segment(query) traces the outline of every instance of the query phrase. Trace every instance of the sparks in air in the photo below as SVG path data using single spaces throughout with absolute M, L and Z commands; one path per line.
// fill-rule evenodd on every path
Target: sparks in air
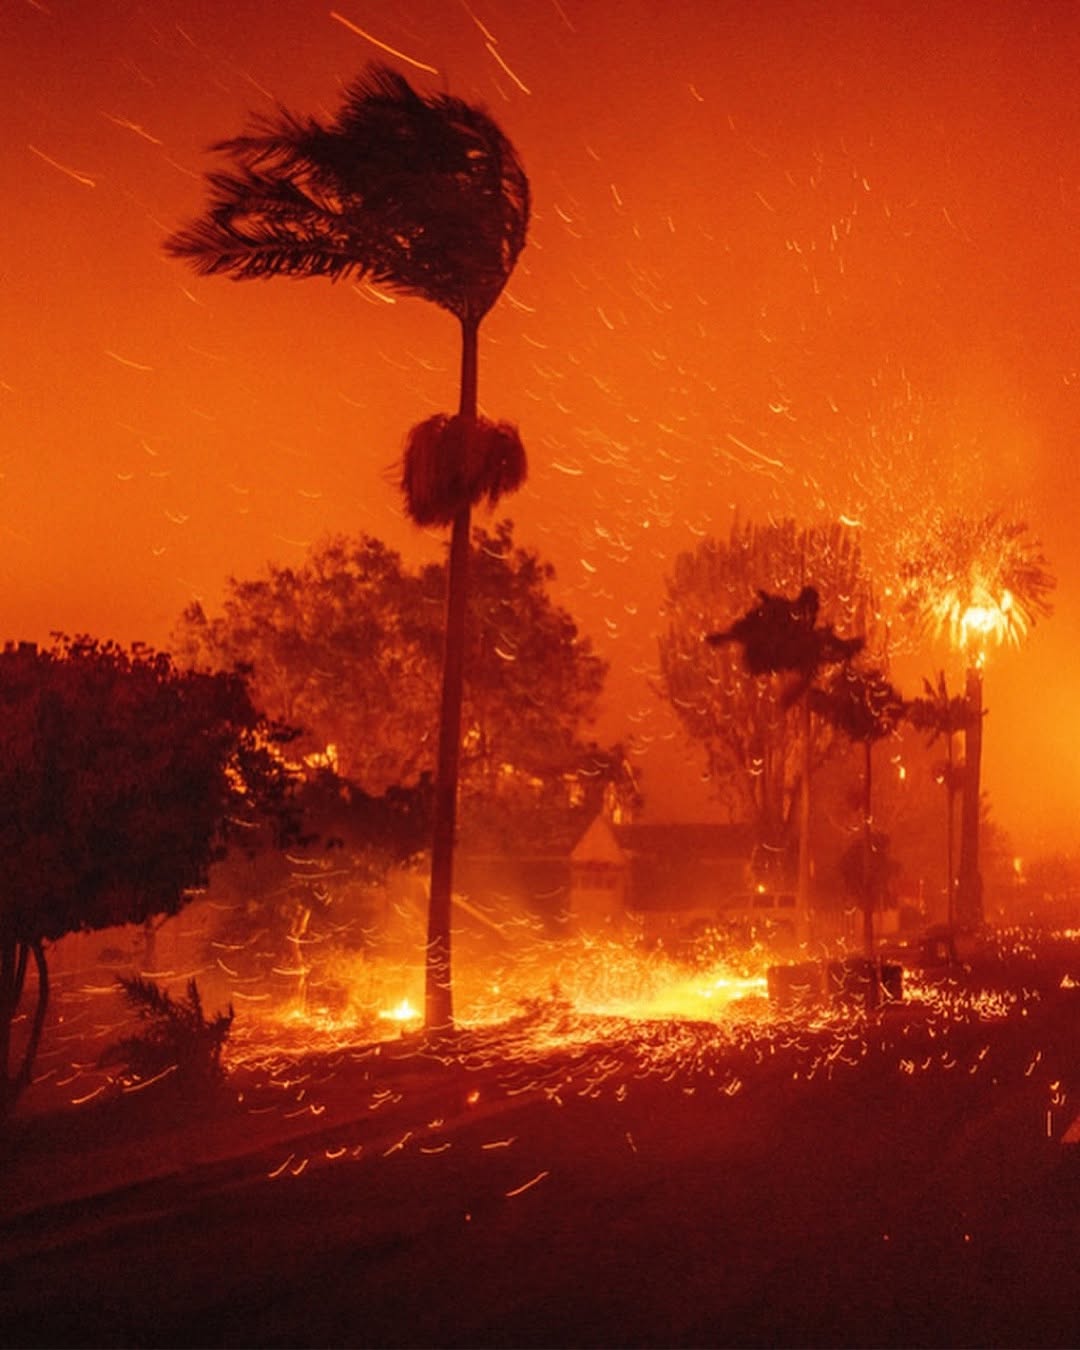
M 149 372 L 153 370 L 152 366 L 145 364 L 123 356 L 116 352 L 110 349 L 105 349 L 105 354 L 119 364 L 138 371 Z
M 358 26 L 339 13 L 332 10 L 329 16 L 352 32 L 386 53 L 399 59 L 416 68 L 434 75 L 439 75 L 438 69 L 406 54 L 375 37 Z
M 59 162 L 32 144 L 28 144 L 28 148 L 33 154 L 52 167 L 58 170 L 82 185 L 93 188 L 97 186 L 96 180 L 87 174 L 81 172 Z
M 507 64 L 491 42 L 487 42 L 485 45 L 488 51 L 504 71 L 523 93 L 531 94 L 531 91 Z
M 122 129 L 130 131 L 136 135 L 154 145 L 163 145 L 162 141 L 150 133 L 142 126 L 124 117 L 103 112 L 102 116 Z

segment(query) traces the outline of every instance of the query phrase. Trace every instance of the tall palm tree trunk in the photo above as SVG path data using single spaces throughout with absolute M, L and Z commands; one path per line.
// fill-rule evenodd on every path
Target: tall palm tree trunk
M 871 814 L 872 786 L 871 780 L 872 766 L 871 740 L 867 739 L 864 743 L 863 799 L 862 808 L 863 825 L 861 883 L 862 894 L 864 955 L 871 960 L 874 953 L 872 875 L 872 818 Z
M 12 1025 L 20 1001 L 26 966 L 25 947 L 18 942 L 14 935 L 7 932 L 0 932 L 0 1118 L 7 1114 L 14 1102 L 15 1093 L 10 1064 L 12 1033 Z
M 982 730 L 982 676 L 979 667 L 973 664 L 967 671 L 966 690 L 968 718 L 965 728 L 965 766 L 961 812 L 961 832 L 956 903 L 956 920 L 964 928 L 977 928 L 983 920 L 982 881 L 979 864 L 979 822 Z
M 453 867 L 460 754 L 471 509 L 466 505 L 455 515 L 452 528 L 448 569 L 442 691 L 434 801 L 431 873 L 425 979 L 425 1026 L 430 1030 L 445 1030 L 453 1027 L 453 1007 L 451 953 L 451 923 Z M 477 405 L 478 322 L 463 320 L 459 416 L 475 420 Z
M 946 840 L 947 864 L 947 921 L 949 932 L 953 932 L 956 922 L 955 826 L 956 776 L 954 758 L 954 738 L 951 730 L 947 735 L 946 801 L 947 807 Z
M 48 970 L 43 941 L 37 940 L 29 944 L 30 951 L 34 958 L 37 974 L 37 1000 L 31 1024 L 29 1036 L 16 1084 L 17 1089 L 20 1093 L 30 1086 L 32 1079 L 32 1071 L 43 1032 L 50 998 L 50 987 Z
M 863 842 L 862 846 L 863 938 L 868 980 L 866 997 L 867 1009 L 872 1012 L 878 1005 L 880 976 L 874 941 L 873 835 L 872 800 L 872 740 L 868 738 L 864 744 Z
M 802 768 L 799 805 L 799 820 L 797 874 L 797 905 L 800 918 L 799 938 L 808 937 L 811 873 L 810 832 L 810 815 L 811 733 L 812 729 L 809 686 L 803 693 L 801 702 L 802 740 Z

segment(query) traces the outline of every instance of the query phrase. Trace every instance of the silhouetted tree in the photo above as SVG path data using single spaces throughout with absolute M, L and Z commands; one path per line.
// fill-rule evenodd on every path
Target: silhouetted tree
M 850 660 L 862 649 L 865 639 L 860 636 L 845 639 L 838 636 L 831 625 L 816 626 L 821 597 L 813 586 L 804 586 L 795 599 L 758 590 L 759 603 L 724 630 L 707 634 L 705 639 L 712 647 L 734 642 L 741 644 L 744 664 L 751 675 L 793 674 L 799 677 L 797 684 L 785 693 L 786 702 L 793 703 L 823 668 Z
M 801 702 L 803 762 L 801 787 L 797 889 L 803 906 L 809 901 L 810 865 L 809 839 L 811 756 L 811 704 L 809 696 L 815 678 L 823 670 L 838 663 L 850 661 L 863 647 L 865 638 L 859 636 L 848 639 L 839 638 L 832 626 L 816 626 L 820 600 L 814 586 L 804 586 L 795 599 L 759 591 L 760 602 L 726 630 L 705 635 L 710 646 L 720 646 L 732 641 L 739 642 L 747 670 L 754 675 L 791 675 L 795 677 L 781 698 L 785 706 Z
M 880 670 L 845 664 L 831 676 L 824 688 L 811 690 L 810 701 L 813 710 L 837 728 L 850 740 L 863 746 L 863 785 L 861 805 L 861 834 L 863 934 L 865 955 L 872 962 L 875 956 L 873 922 L 876 897 L 875 878 L 883 873 L 881 860 L 875 860 L 875 849 L 887 844 L 887 837 L 874 830 L 872 781 L 873 745 L 894 732 L 905 712 L 904 700 Z M 877 980 L 872 976 L 867 993 L 872 1007 L 877 1000 Z
M 608 668 L 567 610 L 553 601 L 550 591 L 555 569 L 535 551 L 516 545 L 511 522 L 498 522 L 493 530 L 474 530 L 466 648 L 470 679 L 464 698 L 463 789 L 474 804 L 470 816 L 482 814 L 485 806 L 516 783 L 531 779 L 548 786 L 596 756 L 582 737 L 595 720 Z M 429 595 L 442 588 L 442 569 L 432 566 L 425 570 L 424 582 Z
M 464 658 L 470 507 L 484 495 L 493 502 L 525 477 L 524 451 L 513 428 L 494 426 L 476 416 L 479 325 L 499 297 L 526 241 L 530 204 L 529 183 L 512 145 L 486 111 L 445 94 L 422 97 L 395 71 L 378 65 L 348 87 L 338 118 L 327 124 L 284 111 L 257 121 L 249 134 L 221 142 L 216 148 L 234 159 L 236 171 L 210 175 L 211 203 L 205 218 L 172 237 L 168 247 L 203 271 L 241 278 L 361 275 L 401 293 L 427 300 L 452 314 L 461 325 L 462 353 L 458 411 L 423 424 L 410 435 L 401 472 L 407 508 L 418 522 L 452 523 L 433 841 L 425 1021 L 432 1027 L 452 1026 L 450 912 Z
M 236 827 L 251 821 L 260 807 L 285 830 L 292 824 L 288 804 L 290 779 L 272 745 L 273 730 L 256 714 L 240 675 L 178 672 L 167 655 L 85 639 L 60 639 L 51 651 L 24 645 L 0 652 L 0 854 L 5 862 L 0 919 L 0 1108 L 9 1109 L 28 1082 L 46 1016 L 49 988 L 45 944 L 77 930 L 94 930 L 176 912 L 223 852 Z M 37 971 L 37 999 L 20 1065 L 12 1065 L 12 1029 L 31 958 Z
M 838 525 L 799 529 L 792 519 L 765 525 L 735 522 L 726 541 L 704 540 L 694 552 L 679 555 L 667 584 L 668 629 L 660 640 L 662 687 L 689 736 L 705 745 L 709 774 L 738 817 L 754 824 L 758 841 L 774 854 L 789 853 L 792 839 L 798 836 L 800 886 L 805 900 L 809 862 L 809 775 L 829 755 L 832 732 L 826 726 L 812 726 L 803 695 L 818 668 L 859 648 L 873 618 L 869 590 L 854 533 Z
M 229 578 L 220 612 L 210 616 L 198 602 L 186 608 L 171 639 L 177 659 L 198 668 L 244 668 L 255 703 L 272 717 L 299 729 L 293 752 L 329 766 L 369 794 L 380 795 L 392 786 L 416 783 L 421 772 L 434 770 L 434 726 L 437 715 L 442 616 L 437 593 L 444 572 L 429 583 L 404 565 L 399 554 L 371 536 L 331 538 L 310 549 L 299 566 L 270 565 L 253 578 Z
M 940 671 L 936 685 L 923 679 L 924 697 L 909 701 L 906 716 L 915 728 L 930 733 L 928 742 L 931 746 L 940 739 L 944 739 L 945 759 L 935 767 L 935 779 L 946 788 L 946 806 L 947 917 L 950 929 L 955 922 L 955 797 L 963 788 L 966 765 L 955 757 L 955 736 L 966 730 L 971 713 L 968 698 L 949 694 L 945 673 Z
M 326 760 L 366 793 L 377 795 L 435 772 L 435 745 L 422 731 L 433 724 L 437 710 L 442 597 L 447 571 L 441 562 L 410 572 L 397 554 L 363 535 L 358 540 L 332 539 L 312 549 L 300 567 L 270 567 L 256 580 L 229 580 L 221 614 L 209 617 L 200 606 L 188 607 L 174 635 L 174 649 L 194 665 L 245 668 L 255 701 L 273 717 L 300 727 L 295 749 L 316 763 Z M 595 719 L 607 669 L 568 611 L 551 599 L 554 569 L 534 551 L 515 544 L 511 522 L 503 520 L 492 529 L 475 528 L 468 605 L 468 685 L 464 694 L 460 810 L 470 834 L 496 801 L 552 799 L 564 774 L 596 772 L 596 748 L 583 735 Z

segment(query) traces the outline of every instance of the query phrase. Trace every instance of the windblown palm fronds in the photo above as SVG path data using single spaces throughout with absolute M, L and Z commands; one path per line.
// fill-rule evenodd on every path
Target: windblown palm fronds
M 948 740 L 968 727 L 971 719 L 971 710 L 966 696 L 949 694 L 944 671 L 939 671 L 936 685 L 923 677 L 923 696 L 908 701 L 906 719 L 917 729 L 929 734 L 928 746 L 943 737 Z
M 759 602 L 725 630 L 706 634 L 705 642 L 714 647 L 734 642 L 741 643 L 745 667 L 753 676 L 794 672 L 803 677 L 800 693 L 823 667 L 850 661 L 865 646 L 862 636 L 846 639 L 839 637 L 831 625 L 816 626 L 820 603 L 816 588 L 805 585 L 795 599 L 758 590 Z
M 168 239 L 167 251 L 188 260 L 203 274 L 228 274 L 237 279 L 288 276 L 361 277 L 398 292 L 434 302 L 463 321 L 478 322 L 498 298 L 525 242 L 530 208 L 529 183 L 511 142 L 484 110 L 442 93 L 423 98 L 400 73 L 377 65 L 348 86 L 338 117 L 326 123 L 279 108 L 275 115 L 256 118 L 247 134 L 224 140 L 212 148 L 232 158 L 235 170 L 209 173 L 210 203 L 206 214 Z

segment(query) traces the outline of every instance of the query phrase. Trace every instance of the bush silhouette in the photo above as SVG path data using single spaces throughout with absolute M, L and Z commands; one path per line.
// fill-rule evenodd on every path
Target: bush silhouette
M 117 978 L 128 1002 L 137 1009 L 139 1017 L 146 1025 L 143 1033 L 119 1041 L 104 1052 L 100 1062 L 104 1065 L 126 1065 L 126 1077 L 141 1083 L 171 1076 L 179 1088 L 200 1091 L 213 1086 L 222 1076 L 221 1055 L 232 1026 L 234 1011 L 231 1004 L 227 1013 L 219 1013 L 211 1020 L 206 1019 L 195 978 L 189 980 L 185 999 L 175 999 L 157 983 L 135 976 Z

